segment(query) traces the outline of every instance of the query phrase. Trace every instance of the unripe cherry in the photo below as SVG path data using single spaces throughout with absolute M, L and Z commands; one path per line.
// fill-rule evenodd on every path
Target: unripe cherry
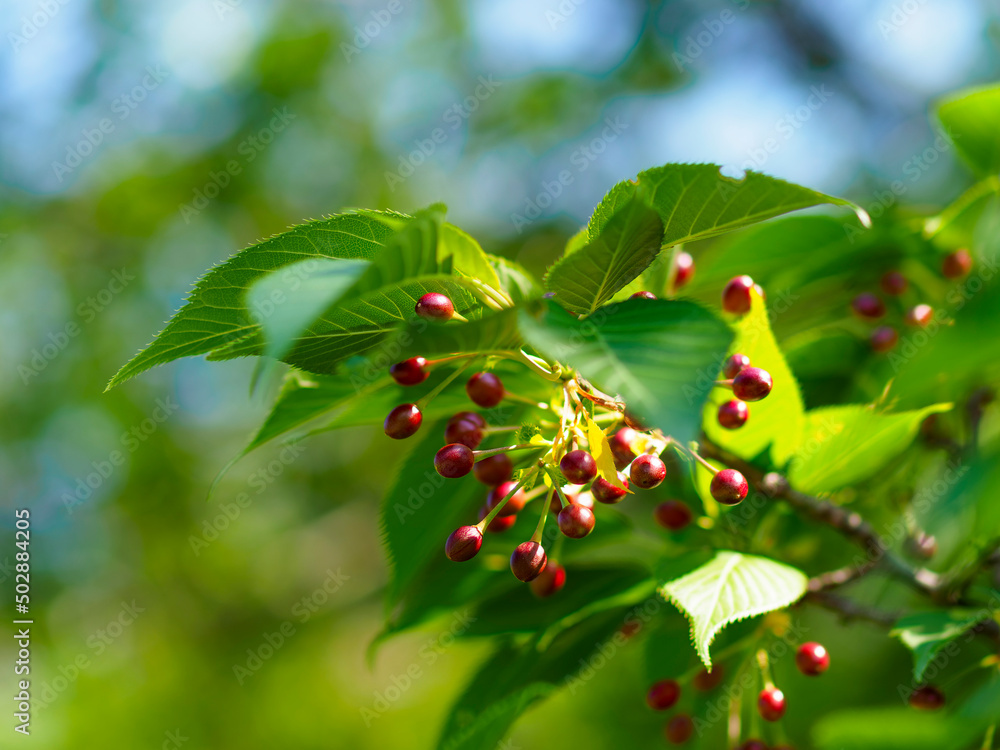
M 717 420 L 720 425 L 727 429 L 737 429 L 743 426 L 749 418 L 749 409 L 746 403 L 738 399 L 733 399 L 720 405 L 717 414 Z
M 596 501 L 606 504 L 615 504 L 621 501 L 626 495 L 629 484 L 628 480 L 622 472 L 617 472 L 619 481 L 624 485 L 624 489 L 616 486 L 602 477 L 596 478 L 591 488 L 591 493 Z
M 733 379 L 732 387 L 734 395 L 740 400 L 750 402 L 762 400 L 772 391 L 773 381 L 770 373 L 758 367 L 748 366 L 740 371 Z
M 454 306 L 450 298 L 445 295 L 440 293 L 431 292 L 425 294 L 420 297 L 415 306 L 415 313 L 425 319 L 444 322 L 450 320 L 453 316 L 455 311 Z
M 517 579 L 523 582 L 530 582 L 539 576 L 547 565 L 547 559 L 545 551 L 539 543 L 532 541 L 520 543 L 510 557 L 510 568 Z
M 455 530 L 448 538 L 445 546 L 446 556 L 453 561 L 459 562 L 469 560 L 477 554 L 482 544 L 482 532 L 476 526 L 462 526 Z
M 479 406 L 485 408 L 493 408 L 502 401 L 505 392 L 501 379 L 492 372 L 479 372 L 470 377 L 466 384 L 466 392 L 470 399 Z
M 663 461 L 656 455 L 644 454 L 633 461 L 630 468 L 630 475 L 631 483 L 642 489 L 650 489 L 654 488 L 663 482 L 666 476 L 666 467 Z
M 472 470 L 474 463 L 473 450 L 462 444 L 456 443 L 444 446 L 435 455 L 434 463 L 436 471 L 445 478 L 458 478 L 466 475 Z
M 384 421 L 384 433 L 389 437 L 395 439 L 406 439 L 417 432 L 422 422 L 422 415 L 418 407 L 414 404 L 402 404 L 391 410 Z
M 743 314 L 750 311 L 752 304 L 752 291 L 755 286 L 753 279 L 747 275 L 740 275 L 729 281 L 724 289 L 722 297 L 722 307 L 727 312 L 735 314 Z
M 513 473 L 513 464 L 509 456 L 505 453 L 498 453 L 482 459 L 474 463 L 473 474 L 477 480 L 488 486 L 497 486 L 509 480 Z
M 748 493 L 749 488 L 746 480 L 740 472 L 730 469 L 725 469 L 718 472 L 713 478 L 710 485 L 710 493 L 715 500 L 726 505 L 735 505 L 742 501 Z
M 597 467 L 596 462 L 591 454 L 583 450 L 578 449 L 569 452 L 563 456 L 560 462 L 560 470 L 570 484 L 581 485 L 593 480 L 597 474 Z

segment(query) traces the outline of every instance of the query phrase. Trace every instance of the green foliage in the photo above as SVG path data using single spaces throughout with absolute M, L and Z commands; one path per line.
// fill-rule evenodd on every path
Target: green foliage
M 708 311 L 689 302 L 650 300 L 631 300 L 610 305 L 585 321 L 578 321 L 552 302 L 540 319 L 527 314 L 521 315 L 521 327 L 525 340 L 541 353 L 576 369 L 596 386 L 611 394 L 621 394 L 640 417 L 686 442 L 697 433 L 701 406 L 711 386 L 706 373 L 714 372 L 732 337 L 724 324 Z
M 996 129 L 996 123 L 1000 121 L 1000 87 L 991 86 L 961 91 L 946 98 L 938 107 L 937 115 L 957 150 L 974 170 L 981 176 L 995 175 L 1000 169 L 1000 134 Z
M 913 678 L 917 683 L 922 682 L 927 668 L 944 647 L 967 632 L 970 627 L 981 618 L 975 613 L 956 611 L 930 611 L 907 616 L 899 620 L 890 634 L 899 638 L 902 643 L 913 652 L 914 663 Z
M 719 550 L 711 561 L 680 578 L 664 583 L 660 589 L 661 595 L 676 605 L 691 620 L 691 635 L 698 655 L 708 669 L 712 666 L 709 647 L 717 634 L 728 624 L 788 606 L 798 600 L 806 591 L 807 577 L 799 570 L 766 558 Z

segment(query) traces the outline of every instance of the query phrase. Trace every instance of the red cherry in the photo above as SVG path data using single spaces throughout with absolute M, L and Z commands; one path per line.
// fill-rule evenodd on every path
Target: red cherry
M 692 718 L 685 714 L 679 714 L 670 719 L 663 730 L 667 741 L 673 744 L 684 744 L 690 739 L 694 732 L 695 727 Z
M 560 469 L 569 484 L 581 485 L 593 480 L 597 474 L 597 467 L 596 462 L 591 454 L 583 450 L 578 449 L 569 452 L 563 456 L 560 462 Z
M 511 528 L 516 522 L 517 518 L 516 514 L 506 516 L 502 515 L 496 516 L 486 527 L 486 531 L 492 533 L 501 533 Z M 491 510 L 488 506 L 482 506 L 478 513 L 478 519 L 481 523 Z
M 679 251 L 674 258 L 674 289 L 677 290 L 683 287 L 692 279 L 695 272 L 695 263 L 692 256 L 688 253 L 684 251 Z
M 680 685 L 674 680 L 668 679 L 666 680 L 661 680 L 653 684 L 648 691 L 646 700 L 650 708 L 660 711 L 669 709 L 676 704 L 680 697 L 681 691 Z
M 758 367 L 748 366 L 740 371 L 733 379 L 732 387 L 734 395 L 740 400 L 750 402 L 762 400 L 770 393 L 773 387 L 773 381 L 770 373 Z
M 801 645 L 796 654 L 796 664 L 800 672 L 808 676 L 817 676 L 828 670 L 830 663 L 830 657 L 825 647 L 818 643 L 814 642 L 808 642 Z
M 728 357 L 723 367 L 723 373 L 725 378 L 730 379 L 734 378 L 737 374 L 745 368 L 750 366 L 751 362 L 750 358 L 746 355 L 741 353 L 735 353 Z
M 636 431 L 629 427 L 623 427 L 616 432 L 609 440 L 616 467 L 619 470 L 624 469 L 636 456 L 631 447 L 632 443 L 636 439 L 637 435 Z
M 746 275 L 741 275 L 730 280 L 723 291 L 722 300 L 722 307 L 727 312 L 735 314 L 743 314 L 750 311 L 752 303 L 752 296 L 751 291 L 755 285 L 753 279 Z
M 870 343 L 873 350 L 878 353 L 883 353 L 889 351 L 895 347 L 898 341 L 898 334 L 896 330 L 890 326 L 881 326 L 872 331 L 870 338 Z
M 463 444 L 457 443 L 447 445 L 440 449 L 435 456 L 434 463 L 436 471 L 445 478 L 458 478 L 466 475 L 472 470 L 474 463 L 474 456 L 472 450 Z
M 459 562 L 469 560 L 477 554 L 482 544 L 482 533 L 476 526 L 462 526 L 453 532 L 447 539 L 445 549 L 447 557 L 453 561 Z
M 557 519 L 560 530 L 566 537 L 577 539 L 587 536 L 594 528 L 596 521 L 595 516 L 592 510 L 579 504 L 571 503 L 560 510 Z
M 513 464 L 507 453 L 498 453 L 476 461 L 472 471 L 477 480 L 489 486 L 497 486 L 509 480 L 513 473 Z
M 933 316 L 933 308 L 926 304 L 919 304 L 908 310 L 905 317 L 905 321 L 908 325 L 916 327 L 926 327 L 930 322 Z
M 640 291 L 630 295 L 629 299 L 649 299 L 653 300 L 657 299 L 656 295 L 651 292 L 647 291 Z
M 942 274 L 947 278 L 953 279 L 963 277 L 969 273 L 972 267 L 973 263 L 972 257 L 967 249 L 962 248 L 955 251 L 944 258 L 942 262 Z
M 486 508 L 491 512 L 514 488 L 517 482 L 509 481 L 504 482 L 492 488 L 487 495 L 486 500 Z M 520 489 L 507 500 L 499 514 L 499 517 L 510 516 L 514 515 L 522 510 L 526 504 L 527 499 L 523 489 Z
M 455 311 L 453 303 L 446 295 L 432 292 L 424 294 L 420 297 L 415 306 L 415 313 L 425 319 L 439 321 L 449 321 L 453 316 Z
M 903 294 L 906 290 L 908 286 L 908 282 L 905 276 L 898 271 L 888 271 L 881 278 L 880 285 L 884 293 L 893 296 L 898 296 Z
M 722 665 L 715 665 L 710 673 L 703 668 L 693 679 L 692 684 L 695 689 L 706 692 L 712 690 L 720 685 L 724 678 L 724 669 Z
M 591 493 L 596 501 L 606 504 L 615 504 L 621 501 L 626 495 L 629 484 L 628 480 L 622 472 L 617 472 L 619 481 L 624 485 L 624 488 L 617 487 L 602 477 L 596 479 L 591 487 Z
M 505 393 L 502 382 L 498 376 L 489 372 L 479 372 L 470 377 L 466 384 L 466 391 L 470 399 L 479 406 L 485 408 L 493 408 L 501 402 Z
M 538 577 L 547 565 L 547 556 L 541 545 L 533 541 L 529 541 L 521 544 L 515 549 L 510 558 L 510 566 L 513 573 L 518 580 L 527 583 Z
M 663 482 L 666 476 L 666 467 L 663 461 L 656 455 L 645 454 L 633 460 L 630 470 L 630 477 L 632 484 L 642 489 L 650 489 L 654 488 Z
M 726 469 L 718 472 L 713 478 L 710 485 L 710 492 L 714 499 L 725 505 L 735 505 L 742 501 L 748 493 L 748 483 L 740 472 L 730 469 Z
M 930 685 L 926 685 L 918 688 L 910 695 L 908 703 L 912 707 L 921 710 L 930 711 L 937 710 L 944 706 L 945 702 L 945 697 L 942 691 L 937 687 Z
M 556 593 L 565 585 L 566 577 L 566 572 L 563 566 L 554 562 L 549 562 L 542 572 L 533 580 L 529 584 L 532 593 L 539 598 L 546 598 Z
M 449 421 L 445 429 L 444 438 L 446 443 L 461 443 L 474 450 L 478 447 L 484 437 L 482 429 L 472 422 L 465 420 Z
M 718 423 L 723 427 L 727 429 L 737 429 L 743 426 L 746 422 L 749 416 L 749 409 L 746 403 L 738 399 L 733 399 L 720 405 L 717 414 Z
M 771 722 L 778 721 L 784 715 L 786 707 L 785 697 L 782 691 L 776 688 L 765 688 L 759 695 L 757 704 L 759 713 L 764 720 Z
M 876 295 L 866 292 L 857 295 L 852 302 L 852 307 L 854 311 L 859 317 L 867 319 L 876 319 L 882 317 L 886 311 L 884 303 Z
M 422 415 L 418 407 L 414 404 L 403 404 L 394 408 L 386 417 L 384 423 L 384 433 L 389 437 L 395 439 L 406 439 L 417 432 L 422 422 Z
M 654 517 L 656 522 L 665 529 L 672 531 L 679 531 L 686 527 L 692 520 L 693 515 L 689 507 L 684 503 L 678 500 L 670 500 L 659 504 L 654 511 Z
M 410 386 L 419 384 L 426 380 L 430 373 L 424 369 L 427 362 L 424 357 L 414 357 L 395 364 L 390 367 L 389 372 L 392 378 L 399 384 L 405 386 Z

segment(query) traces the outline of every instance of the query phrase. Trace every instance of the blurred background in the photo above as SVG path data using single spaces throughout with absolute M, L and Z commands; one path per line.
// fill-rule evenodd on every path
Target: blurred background
M 478 237 L 485 249 L 543 270 L 612 184 L 662 162 L 710 161 L 734 175 L 751 168 L 875 206 L 892 180 L 905 181 L 910 206 L 952 200 L 970 179 L 949 149 L 936 148 L 929 105 L 946 91 L 998 78 L 997 5 L 986 0 L 691 1 L 529 0 L 319 2 L 19 0 L 5 4 L 0 72 L 0 381 L 1 575 L 5 603 L 13 590 L 13 508 L 31 508 L 34 720 L 30 745 L 44 748 L 431 747 L 451 700 L 485 650 L 477 640 L 454 642 L 449 621 L 389 641 L 369 667 L 364 652 L 381 627 L 384 568 L 376 512 L 394 450 L 376 428 L 322 434 L 295 450 L 267 447 L 238 463 L 206 501 L 213 477 L 243 448 L 273 397 L 273 384 L 249 395 L 253 362 L 179 361 L 103 394 L 108 378 L 163 325 L 201 272 L 240 248 L 301 221 L 356 206 L 410 211 L 437 200 L 449 205 L 449 219 Z M 574 696 L 561 695 L 519 721 L 509 747 L 613 747 L 622 685 L 644 692 L 639 666 L 626 658 Z M 11 637 L 0 638 L 3 665 L 12 663 Z M 13 695 L 15 678 L 5 666 L 0 682 Z M 906 668 L 903 649 L 884 657 Z M 8 725 L 0 746 L 16 746 Z

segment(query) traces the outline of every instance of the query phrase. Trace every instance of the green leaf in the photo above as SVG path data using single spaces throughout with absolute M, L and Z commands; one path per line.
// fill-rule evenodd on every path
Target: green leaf
M 459 273 L 475 278 L 495 289 L 503 288 L 493 258 L 485 253 L 477 241 L 460 228 L 444 222 L 440 229 L 438 252 L 439 262 L 448 259 Z
M 832 492 L 846 486 L 856 484 L 871 477 L 909 446 L 924 418 L 930 414 L 945 411 L 951 408 L 951 404 L 939 404 L 922 409 L 889 415 L 877 412 L 874 406 L 848 405 L 812 410 L 807 414 L 800 440 L 800 447 L 790 467 L 789 478 L 793 486 L 800 491 L 808 493 Z
M 752 309 L 733 324 L 737 335 L 730 351 L 743 353 L 749 357 L 753 366 L 763 368 L 771 374 L 774 385 L 770 394 L 763 400 L 749 404 L 750 417 L 746 424 L 737 430 L 728 430 L 718 425 L 717 414 L 718 404 L 733 397 L 731 393 L 720 389 L 705 408 L 703 428 L 709 439 L 744 459 L 750 460 L 761 454 L 770 446 L 772 463 L 781 468 L 787 463 L 798 446 L 805 414 L 805 408 L 798 384 L 782 353 L 772 332 L 767 307 L 757 292 L 752 292 Z
M 418 355 L 428 357 L 440 355 L 517 349 L 522 346 L 518 326 L 519 312 L 514 307 L 495 313 L 485 313 L 482 318 L 465 323 L 434 324 L 419 318 L 411 321 L 400 330 L 391 348 L 397 360 Z
M 918 712 L 908 708 L 873 708 L 844 710 L 822 717 L 816 724 L 813 730 L 814 743 L 818 750 L 957 750 L 964 747 L 974 733 L 954 722 L 943 720 L 941 716 Z
M 964 633 L 982 617 L 975 613 L 956 611 L 932 611 L 910 615 L 898 620 L 890 635 L 897 638 L 912 651 L 914 659 L 914 680 L 919 683 L 923 681 L 923 675 L 941 649 Z
M 638 185 L 646 191 L 664 223 L 664 247 L 723 234 L 785 213 L 822 204 L 842 205 L 852 208 L 866 227 L 871 223 L 865 211 L 849 201 L 827 195 L 753 171 L 747 171 L 742 180 L 723 176 L 715 164 L 668 164 L 641 172 L 637 179 Z M 616 210 L 627 194 L 629 182 L 614 186 L 596 210 L 590 225 L 591 238 Z
M 694 438 L 699 428 L 701 409 L 721 360 L 728 348 L 732 335 L 728 328 L 711 312 L 691 302 L 641 299 L 607 305 L 585 320 L 578 320 L 551 301 L 539 319 L 522 310 L 520 328 L 525 340 L 545 356 L 576 369 L 597 387 L 612 395 L 620 394 L 640 418 L 684 442 Z
M 150 368 L 184 357 L 219 352 L 255 336 L 259 328 L 244 303 L 244 295 L 254 282 L 273 271 L 308 258 L 337 258 L 349 260 L 372 260 L 377 256 L 384 243 L 409 218 L 399 214 L 370 211 L 357 211 L 307 223 L 242 250 L 224 263 L 212 269 L 198 281 L 187 302 L 150 345 L 133 357 L 108 383 L 111 388 Z
M 545 278 L 545 286 L 564 307 L 581 314 L 590 315 L 647 268 L 660 251 L 663 228 L 660 218 L 642 194 L 634 194 L 601 228 L 598 234 L 591 234 L 587 243 L 573 252 L 564 256 L 551 267 Z
M 1000 172 L 1000 87 L 992 85 L 984 88 L 967 89 L 949 97 L 938 106 L 937 115 L 959 153 L 978 174 L 990 175 Z
M 531 299 L 539 297 L 542 293 L 538 282 L 533 275 L 517 262 L 503 257 L 487 254 L 490 263 L 494 268 L 500 284 L 500 289 L 506 293 L 516 305 Z
M 582 622 L 561 632 L 544 646 L 538 637 L 518 646 L 513 641 L 505 643 L 482 665 L 452 709 L 443 729 L 438 746 L 439 750 L 478 750 L 496 747 L 519 716 L 528 708 L 565 686 L 573 695 L 583 682 L 577 675 L 588 663 L 590 655 L 603 647 L 605 657 L 621 648 L 625 639 L 617 632 L 630 616 L 632 609 L 620 607 L 595 614 Z
M 728 624 L 785 607 L 795 602 L 806 592 L 808 577 L 799 570 L 763 557 L 752 556 L 730 551 L 719 551 L 711 561 L 682 577 L 664 584 L 660 589 L 661 595 L 676 605 L 691 621 L 691 632 L 697 653 L 706 667 L 711 668 L 709 646 L 717 634 Z

